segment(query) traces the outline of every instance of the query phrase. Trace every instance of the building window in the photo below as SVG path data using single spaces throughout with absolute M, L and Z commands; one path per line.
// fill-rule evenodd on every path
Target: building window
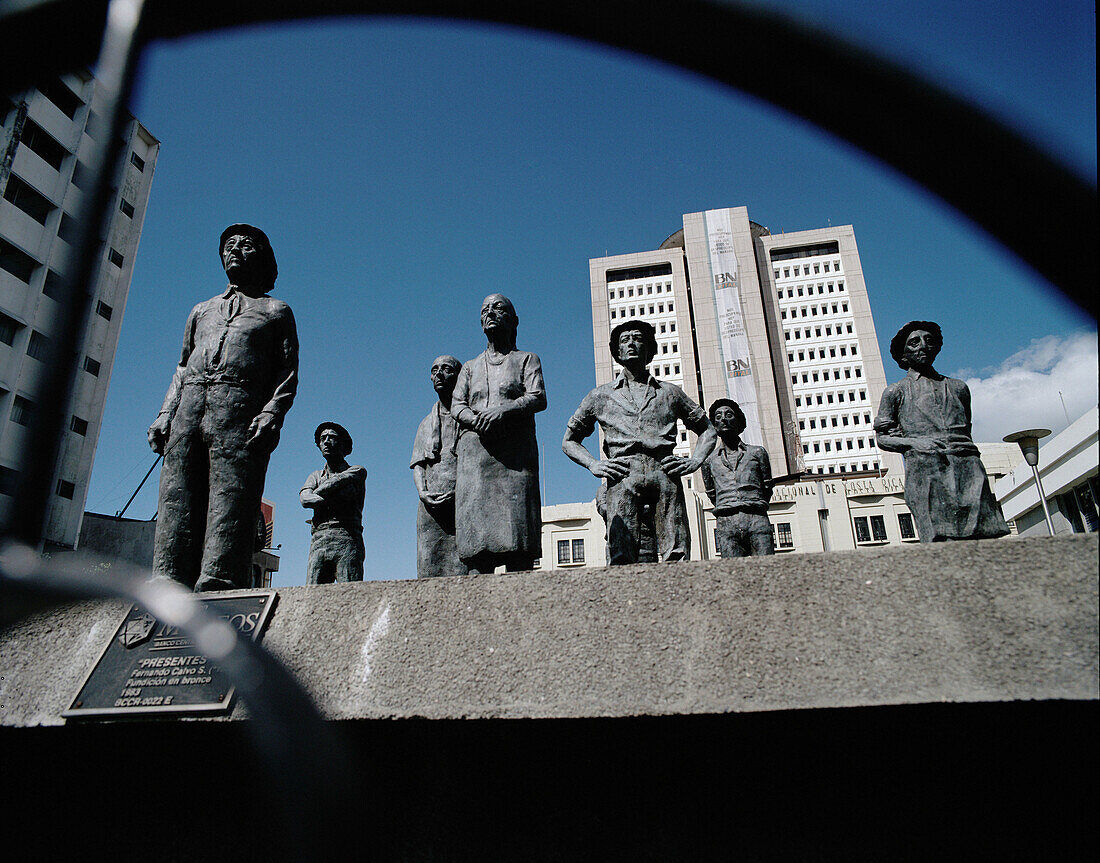
M 100 316 L 109 321 L 111 320 L 113 312 L 113 308 L 109 305 L 101 301 L 97 301 L 96 313 Z
M 56 492 L 59 496 L 68 499 L 73 499 L 75 492 L 75 484 L 64 480 L 58 480 Z
M 905 540 L 917 539 L 914 527 L 912 515 L 909 513 L 902 513 L 898 512 L 898 520 L 901 538 Z M 863 466 L 866 470 L 866 465 Z
M 94 178 L 92 170 L 89 166 L 82 162 L 78 159 L 73 172 L 71 181 L 74 186 L 83 190 L 90 190 Z
M 793 538 L 790 523 L 779 523 L 774 525 L 776 536 L 776 547 L 780 549 L 790 549 L 794 548 Z
M 584 541 L 583 539 L 573 539 L 571 542 L 573 563 L 585 563 Z
M 83 366 L 84 370 L 95 376 L 99 375 L 101 367 L 100 363 L 89 356 L 86 356 Z
M 854 517 L 853 521 L 855 529 L 857 543 L 866 543 L 871 541 L 870 531 L 867 517 Z
M 557 562 L 560 564 L 567 564 L 571 563 L 570 552 L 570 540 L 557 540 Z
M 0 237 L 0 268 L 8 272 L 25 283 L 29 283 L 38 264 L 34 259 Z
M 70 120 L 74 118 L 76 112 L 83 104 L 82 100 L 59 78 L 53 78 L 38 87 L 39 92 L 65 114 Z
M 3 197 L 15 206 L 40 224 L 45 225 L 49 214 L 56 208 L 52 202 L 41 194 L 15 174 L 11 173 L 8 178 L 8 184 L 4 191 Z
M 124 257 L 118 251 L 110 247 L 108 255 L 108 260 L 113 264 L 121 268 L 124 261 Z
M 887 541 L 887 534 L 883 515 L 872 515 L 870 518 L 871 531 L 874 540 L 883 542 Z
M 674 373 L 678 375 L 680 374 L 680 366 L 681 365 L 677 364 L 674 367 Z
M 612 319 L 616 319 L 616 310 L 612 309 L 610 313 L 610 318 Z
M 77 434 L 82 436 L 86 436 L 88 429 L 88 422 L 74 414 L 71 418 L 70 429 Z
M 51 136 L 43 130 L 32 119 L 26 119 L 20 143 L 25 145 L 34 152 L 56 170 L 60 170 L 68 151 Z
M 14 319 L 0 312 L 0 341 L 10 346 L 14 343 L 15 337 L 22 325 Z
M 130 161 L 139 171 L 144 172 L 145 165 L 145 161 L 134 152 L 132 152 L 130 156 Z
M 52 270 L 47 270 L 47 272 L 43 287 L 43 295 L 56 301 L 60 300 L 62 296 L 62 288 L 63 282 L 61 276 Z
M 49 337 L 33 329 L 28 343 L 27 352 L 27 356 L 40 361 L 44 361 L 47 357 L 50 341 Z
M 13 400 L 10 416 L 11 421 L 17 424 L 26 426 L 30 424 L 31 417 L 34 409 L 34 403 L 22 396 L 16 395 Z
M 18 482 L 20 472 L 14 469 L 4 466 L 0 466 L 0 494 L 14 496 Z

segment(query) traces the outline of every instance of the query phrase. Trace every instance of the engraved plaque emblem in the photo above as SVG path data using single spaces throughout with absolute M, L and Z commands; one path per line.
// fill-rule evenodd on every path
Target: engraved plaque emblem
M 146 611 L 140 617 L 127 619 L 124 623 L 118 636 L 119 641 L 125 648 L 132 648 L 146 641 L 151 635 L 156 624 L 156 619 Z

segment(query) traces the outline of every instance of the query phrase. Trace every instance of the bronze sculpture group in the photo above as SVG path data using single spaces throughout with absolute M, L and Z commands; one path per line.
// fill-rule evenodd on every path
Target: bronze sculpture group
M 268 461 L 297 390 L 298 340 L 291 308 L 269 295 L 278 273 L 274 252 L 263 230 L 237 223 L 223 231 L 218 251 L 229 283 L 223 293 L 195 306 L 187 319 L 182 352 L 162 408 L 148 432 L 149 445 L 163 457 L 152 573 L 203 591 L 247 587 L 254 533 Z M 706 413 L 676 385 L 657 379 L 647 370 L 658 349 L 653 327 L 642 320 L 630 320 L 613 329 L 608 349 L 622 370 L 615 380 L 591 390 L 569 420 L 561 449 L 602 481 L 596 503 L 605 522 L 609 564 L 687 560 L 690 546 L 682 478 L 699 470 L 717 520 L 716 537 L 722 558 L 776 553 L 767 511 L 773 483 L 767 450 L 741 441 L 746 419 L 735 401 L 718 398 Z M 480 307 L 486 350 L 464 364 L 449 354 L 436 358 L 429 374 L 438 399 L 417 429 L 411 463 L 417 495 L 418 578 L 531 569 L 541 554 L 541 506 L 534 415 L 547 407 L 540 357 L 517 348 L 518 314 L 508 297 L 491 293 Z M 1008 531 L 971 436 L 970 392 L 964 382 L 940 375 L 932 365 L 943 344 L 938 325 L 913 320 L 894 336 L 890 351 L 907 376 L 885 390 L 874 426 L 880 448 L 905 455 L 905 498 L 922 542 L 1004 536 Z M 299 494 L 302 506 L 312 511 L 307 582 L 313 584 L 363 580 L 362 522 L 366 469 L 347 463 L 353 440 L 345 427 L 328 420 L 317 427 L 314 438 L 326 465 L 310 474 Z M 698 436 L 690 457 L 675 456 L 678 422 Z M 582 443 L 600 425 L 604 458 L 594 458 Z

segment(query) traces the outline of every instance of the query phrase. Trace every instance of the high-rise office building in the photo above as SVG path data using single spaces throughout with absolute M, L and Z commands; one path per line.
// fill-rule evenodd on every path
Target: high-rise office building
M 775 235 L 749 219 L 746 207 L 684 214 L 682 227 L 655 250 L 591 259 L 590 268 L 596 384 L 611 382 L 617 372 L 608 350 L 609 331 L 624 320 L 639 318 L 657 328 L 658 353 L 650 367 L 655 377 L 680 385 L 691 398 L 707 408 L 717 398 L 732 398 L 741 405 L 749 422 L 743 438 L 768 449 L 775 474 L 902 474 L 900 457 L 878 451 L 871 425 L 886 381 L 852 226 L 840 226 Z M 692 443 L 691 434 L 681 427 L 678 452 L 686 455 Z
M 31 397 L 42 368 L 41 358 L 55 333 L 59 276 L 69 268 L 79 200 L 90 186 L 89 157 L 107 132 L 100 86 L 90 74 L 62 76 L 12 100 L 0 97 L 0 513 L 13 506 L 14 471 L 34 405 Z M 112 367 L 160 143 L 135 119 L 124 126 L 124 160 L 115 181 L 112 203 L 103 234 L 99 265 L 91 285 L 93 313 L 84 344 L 76 347 L 82 368 L 75 386 L 44 535 L 47 542 L 69 547 L 77 543 Z

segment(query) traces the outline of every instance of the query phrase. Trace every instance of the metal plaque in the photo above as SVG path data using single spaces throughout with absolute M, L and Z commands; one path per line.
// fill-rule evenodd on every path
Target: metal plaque
M 192 640 L 176 627 L 161 622 L 138 606 L 132 606 L 68 709 L 62 715 L 67 718 L 118 718 L 141 715 L 217 714 L 229 710 L 235 690 L 225 673 L 194 648 Z M 207 610 L 234 626 L 240 636 L 258 641 L 276 602 L 276 592 L 271 590 L 202 600 Z

